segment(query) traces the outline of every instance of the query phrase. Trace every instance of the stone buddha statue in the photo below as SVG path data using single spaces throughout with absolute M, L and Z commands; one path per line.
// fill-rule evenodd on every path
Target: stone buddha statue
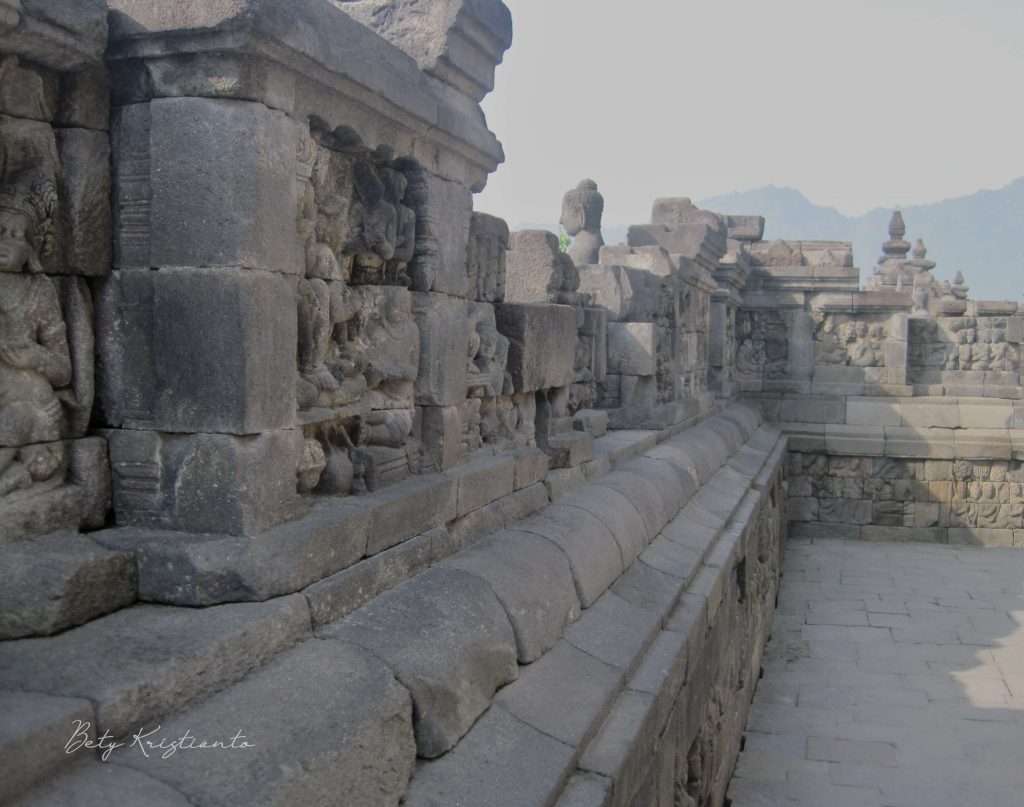
M 574 189 L 569 191 L 564 195 L 560 223 L 565 232 L 574 239 L 568 253 L 577 266 L 597 264 L 600 248 L 604 243 L 601 233 L 601 220 L 604 204 L 603 196 L 599 193 L 596 183 L 586 178 Z

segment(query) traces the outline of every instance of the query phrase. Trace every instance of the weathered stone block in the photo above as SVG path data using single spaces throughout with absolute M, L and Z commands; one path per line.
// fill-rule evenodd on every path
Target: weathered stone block
M 56 772 L 70 762 L 71 758 L 65 749 L 77 721 L 91 724 L 94 719 L 92 705 L 85 699 L 57 697 L 35 692 L 0 692 L 0 708 L 5 717 L 0 733 L 0 756 L 4 761 L 5 774 L 0 784 L 0 799 L 9 804 L 32 785 L 52 778 Z M 28 803 L 37 805 L 67 803 L 58 799 L 47 801 L 28 798 Z
M 571 626 L 565 631 L 565 639 L 579 649 L 612 666 L 625 670 L 629 670 L 653 640 L 661 626 L 661 618 L 659 614 L 631 604 L 612 592 L 607 592 Z
M 99 0 L 31 0 L 27 2 L 10 2 L 6 1 L 0 8 L 0 47 L 4 52 L 24 56 L 30 60 L 58 70 L 76 70 L 99 63 L 102 59 L 107 37 L 106 6 Z
M 576 748 L 583 747 L 597 729 L 597 724 L 619 689 L 623 676 L 622 671 L 587 654 L 566 641 L 560 641 L 547 653 L 523 672 L 519 679 L 501 691 L 496 697 L 496 703 L 526 723 L 555 738 Z
M 791 396 L 787 395 L 783 399 L 780 410 L 785 412 L 786 419 L 793 422 L 836 424 L 842 423 L 846 420 L 847 401 L 846 397 L 823 395 L 801 396 Z
M 519 490 L 542 481 L 549 470 L 549 458 L 544 452 L 537 448 L 526 448 L 518 451 L 515 454 L 514 489 Z
M 118 525 L 244 535 L 258 532 L 302 513 L 296 490 L 296 468 L 302 441 L 299 431 L 279 430 L 248 437 L 217 434 L 178 434 L 127 430 L 107 431 L 113 477 L 114 508 Z
M 495 457 L 481 457 L 451 473 L 457 478 L 457 518 L 462 516 L 513 492 L 515 464 L 515 460 L 512 456 L 503 455 Z
M 606 411 L 585 409 L 577 411 L 574 415 L 574 428 L 590 435 L 595 438 L 600 437 L 607 433 L 608 427 L 608 414 Z
M 372 507 L 368 531 L 367 554 L 372 555 L 419 534 L 444 525 L 456 517 L 457 507 L 458 484 L 456 479 L 448 475 L 434 474 L 382 491 Z
M 639 512 L 646 526 L 646 541 L 651 539 L 670 521 L 669 512 L 659 486 L 656 482 L 632 472 L 632 465 L 625 469 L 616 470 L 594 482 L 597 486 L 614 490 L 628 498 Z M 667 467 L 664 473 L 672 474 Z
M 765 221 L 764 216 L 742 215 L 729 215 L 724 216 L 728 232 L 728 237 L 739 241 L 750 242 L 760 241 L 764 235 Z
M 826 449 L 829 453 L 845 455 L 880 455 L 884 453 L 885 437 L 883 426 L 856 425 L 855 426 L 826 424 L 825 429 L 825 441 Z
M 115 613 L 52 637 L 11 641 L 0 644 L 0 688 L 45 692 L 57 695 L 88 698 L 94 703 L 97 729 L 119 737 L 157 720 L 173 709 L 179 709 L 234 682 L 310 634 L 309 612 L 305 601 L 300 595 L 264 603 L 231 604 L 202 609 L 141 605 Z
M 349 644 L 331 641 L 308 641 L 242 681 L 191 710 L 164 723 L 160 735 L 176 739 L 188 731 L 195 737 L 224 738 L 226 727 L 235 727 L 241 715 L 247 716 L 243 731 L 254 747 L 221 755 L 183 752 L 165 757 L 153 752 L 148 759 L 133 749 L 124 749 L 115 759 L 171 786 L 194 803 L 217 803 L 282 805 L 322 803 L 336 798 L 340 786 L 352 804 L 395 803 L 402 796 L 416 764 L 410 696 L 380 660 Z M 274 742 L 258 742 L 260 736 L 277 738 Z
M 919 402 L 914 399 L 907 399 L 902 402 L 901 409 L 902 421 L 900 425 L 914 427 L 955 429 L 960 427 L 960 411 L 955 399 L 945 400 L 939 399 L 926 402 Z
M 691 258 L 702 256 L 713 266 L 724 255 L 726 247 L 726 232 L 721 223 L 715 224 L 708 220 L 702 221 L 682 221 L 676 225 L 668 225 L 657 223 L 649 225 L 631 225 L 627 233 L 627 242 L 631 247 L 660 246 L 672 255 L 681 255 Z M 707 214 L 711 211 L 700 211 Z
M 517 677 L 515 636 L 506 614 L 490 586 L 477 577 L 455 569 L 434 568 L 376 598 L 342 620 L 322 629 L 321 636 L 348 641 L 363 647 L 385 662 L 412 696 L 415 709 L 416 746 L 420 756 L 434 758 L 452 749 L 489 705 L 494 692 Z
M 565 626 L 579 617 L 580 607 L 573 584 L 570 567 L 563 553 L 548 540 L 522 531 L 512 530 L 491 537 L 443 562 L 441 566 L 460 569 L 485 581 L 490 585 L 506 612 L 515 634 L 519 663 L 528 664 L 544 655 L 559 639 Z
M 575 293 L 579 285 L 579 273 L 572 259 L 565 253 L 560 251 L 557 236 L 546 230 L 526 230 L 512 233 L 509 251 L 507 255 L 505 301 L 509 303 L 549 303 L 572 304 L 576 301 Z
M 1008 429 L 988 429 L 966 428 L 953 431 L 954 443 L 954 458 L 991 459 L 998 459 L 1009 460 L 1012 455 L 1012 449 L 1010 433 Z
M 620 696 L 599 733 L 580 760 L 580 767 L 584 770 L 602 774 L 612 779 L 624 793 L 635 793 L 642 783 L 646 763 L 653 755 L 657 737 L 656 697 L 647 693 L 627 691 Z
M 61 166 L 60 185 L 61 194 L 60 211 L 61 250 L 64 256 L 59 269 L 70 274 L 85 276 L 99 276 L 109 274 L 111 266 L 111 242 L 112 224 L 110 208 L 110 155 L 109 138 L 105 132 L 76 128 L 56 129 L 57 142 Z
M 184 97 L 156 99 L 147 104 L 122 107 L 115 112 L 112 128 L 115 159 L 115 264 L 118 268 L 211 267 L 238 267 L 290 274 L 302 273 L 304 258 L 294 216 L 281 212 L 297 210 L 296 158 L 301 127 L 283 113 L 249 101 Z
M 1012 401 L 980 400 L 972 401 L 961 399 L 959 402 L 960 426 L 967 428 L 1009 429 L 1015 428 L 1014 409 Z
M 470 298 L 477 301 L 495 303 L 504 300 L 506 280 L 506 253 L 509 246 L 510 231 L 507 224 L 503 219 L 483 213 L 473 211 L 470 221 L 470 230 L 467 251 L 467 269 Z
M 403 803 L 409 807 L 433 807 L 451 804 L 480 805 L 498 805 L 512 801 L 523 804 L 552 804 L 575 765 L 575 750 L 511 715 L 503 708 L 492 706 L 454 750 L 434 762 L 420 763 Z M 523 777 L 523 770 L 531 771 L 529 776 Z M 514 758 L 516 765 L 508 764 Z
M 258 533 L 234 536 L 213 534 L 195 535 L 129 528 L 106 530 L 92 534 L 93 539 L 111 549 L 134 552 L 138 566 L 140 598 L 147 601 L 190 606 L 204 606 L 226 602 L 259 601 L 294 593 L 355 563 L 366 553 L 369 510 L 363 500 L 324 497 L 316 502 L 304 516 Z
M 608 327 L 608 362 L 609 372 L 626 375 L 643 376 L 653 376 L 657 369 L 657 326 L 653 323 L 635 323 L 609 322 Z
M 892 457 L 909 457 L 921 459 L 952 459 L 955 453 L 953 429 L 904 427 L 884 427 L 885 435 L 885 455 Z
M 426 9 L 400 4 L 388 7 L 389 14 L 380 14 L 381 2 L 373 0 L 344 3 L 341 8 L 415 59 L 420 69 L 476 101 L 480 101 L 494 87 L 494 69 L 512 42 L 512 21 L 508 8 L 497 0 L 470 3 L 463 0 L 445 0 Z
M 579 288 L 580 292 L 588 294 L 595 305 L 606 310 L 610 321 L 618 321 L 626 318 L 633 292 L 628 273 L 624 267 L 616 265 L 602 265 L 582 267 L 579 272 L 580 283 Z
M 109 74 L 104 65 L 96 65 L 82 71 L 63 73 L 60 80 L 59 107 L 55 123 L 63 127 L 78 127 L 102 131 L 108 131 L 110 119 L 110 97 L 111 91 Z
M 108 424 L 173 432 L 221 432 L 244 434 L 292 426 L 295 421 L 297 365 L 297 319 L 294 282 L 274 274 L 237 269 L 169 269 L 115 272 L 103 285 L 97 303 L 100 368 L 99 396 Z
M 457 404 L 465 398 L 468 342 L 468 333 L 465 301 L 443 294 L 413 292 L 413 313 L 420 331 L 419 371 L 415 384 L 415 398 L 417 405 L 446 406 Z
M 75 535 L 58 535 L 27 542 L 21 542 L 0 548 L 0 564 L 5 570 L 6 585 L 0 593 L 0 640 L 55 633 L 131 604 L 135 600 L 137 591 L 137 574 L 135 558 L 127 552 L 113 552 L 102 548 L 83 537 Z
M 585 465 L 553 469 L 549 471 L 544 480 L 544 484 L 551 502 L 556 502 L 584 484 L 588 479 Z
M 948 532 L 948 543 L 955 545 L 968 545 L 998 547 L 1009 547 L 1014 546 L 1014 530 L 1006 529 L 976 528 L 961 528 L 949 527 Z
M 569 385 L 572 381 L 574 352 L 570 347 L 576 343 L 576 311 L 569 306 L 533 304 L 505 304 L 496 306 L 497 329 L 510 340 L 507 368 L 512 377 L 515 392 L 522 393 Z M 564 350 L 552 349 L 558 345 L 566 346 Z
M 899 402 L 894 399 L 848 398 L 846 402 L 846 410 L 845 421 L 846 425 L 898 426 L 902 425 L 901 408 Z
M 590 460 L 593 455 L 593 439 L 590 435 L 577 432 L 573 432 L 552 437 L 547 441 L 546 452 L 549 456 L 551 469 L 570 468 L 578 466 Z
M 308 601 L 314 628 L 318 628 L 345 616 L 380 594 L 395 587 L 428 568 L 432 561 L 433 535 L 428 533 L 406 541 L 339 572 L 314 583 L 302 591 Z
M 457 297 L 465 297 L 470 290 L 466 270 L 472 206 L 472 193 L 468 187 L 443 179 L 423 170 L 417 170 L 409 173 L 407 196 L 416 212 L 416 244 L 415 255 L 408 268 L 414 290 L 420 292 L 432 291 Z
M 605 525 L 595 516 L 584 510 L 559 503 L 550 506 L 515 525 L 516 529 L 546 538 L 560 549 L 568 560 L 580 605 L 584 608 L 589 608 L 623 571 L 623 560 L 617 543 Z
M 426 458 L 436 471 L 443 471 L 456 467 L 465 460 L 466 449 L 462 437 L 463 420 L 461 407 L 457 405 L 451 406 L 427 406 L 417 407 L 418 436 L 423 446 Z

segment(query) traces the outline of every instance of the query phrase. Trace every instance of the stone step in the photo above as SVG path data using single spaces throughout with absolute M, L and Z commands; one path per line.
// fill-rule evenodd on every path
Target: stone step
M 71 764 L 74 760 L 64 750 L 77 728 L 91 725 L 94 720 L 93 706 L 85 699 L 53 696 L 30 692 L 2 691 L 0 695 L 0 759 L 0 804 L 5 804 L 35 784 L 51 778 Z
M 0 547 L 0 566 L 5 584 L 0 590 L 0 640 L 53 634 L 132 604 L 137 597 L 137 571 L 134 555 L 129 552 L 110 551 L 99 546 L 80 534 L 60 534 Z
M 764 436 L 758 454 L 745 457 L 741 468 L 727 463 L 708 476 L 707 483 L 715 493 L 715 514 L 691 498 L 655 538 L 544 655 L 520 669 L 519 678 L 497 692 L 489 709 L 448 754 L 420 763 L 404 802 L 411 807 L 441 804 L 499 804 L 508 805 L 561 804 L 606 804 L 614 788 L 636 790 L 645 771 L 637 768 L 636 760 L 646 758 L 665 730 L 665 721 L 700 656 L 708 624 L 717 612 L 752 519 L 753 505 L 765 495 L 754 484 L 769 456 L 782 461 Z M 697 471 L 676 452 L 650 449 L 647 468 L 655 475 L 654 461 L 674 465 L 678 480 L 695 479 Z M 643 492 L 634 478 L 611 475 L 612 483 L 630 486 L 635 500 Z M 650 521 L 656 517 L 656 501 L 638 502 Z M 746 438 L 758 426 L 745 417 L 739 420 Z M 523 764 L 532 772 L 527 782 L 520 776 Z M 638 511 L 636 529 L 645 529 Z
M 397 804 L 415 767 L 411 698 L 383 663 L 369 653 L 344 641 L 311 639 L 282 654 L 247 678 L 163 723 L 157 732 L 115 750 L 106 763 L 90 761 L 27 794 L 20 807 L 51 807 L 58 804 L 80 807 L 102 807 L 112 803 L 166 807 L 218 807 L 229 805 Z M 228 747 L 188 749 L 189 744 L 220 742 Z M 187 736 L 180 749 L 168 754 L 168 747 Z
M 0 642 L 0 689 L 91 700 L 95 713 L 94 729 L 101 734 L 107 730 L 114 738 L 130 735 L 194 701 L 235 682 L 282 651 L 311 635 L 309 610 L 304 596 L 296 595 L 264 603 L 223 605 L 199 610 L 166 606 L 140 605 L 111 614 L 55 636 Z

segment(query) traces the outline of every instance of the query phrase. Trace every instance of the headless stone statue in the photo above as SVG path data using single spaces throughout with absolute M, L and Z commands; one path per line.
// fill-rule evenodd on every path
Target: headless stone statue
M 574 239 L 568 253 L 577 266 L 598 264 L 599 249 L 604 243 L 601 233 L 601 218 L 603 213 L 604 201 L 593 180 L 585 179 L 574 189 L 569 191 L 564 195 L 560 223 L 566 233 Z

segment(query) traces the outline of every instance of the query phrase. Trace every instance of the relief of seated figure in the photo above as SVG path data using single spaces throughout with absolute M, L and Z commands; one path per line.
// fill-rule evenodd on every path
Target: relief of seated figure
M 385 264 L 394 258 L 398 234 L 399 219 L 397 209 L 386 200 L 386 187 L 370 164 L 358 161 L 353 168 L 353 188 L 354 196 L 349 214 L 350 240 L 343 251 L 354 256 L 353 280 L 360 284 L 381 284 L 385 282 Z
M 413 385 L 418 372 L 419 354 L 419 331 L 412 317 L 410 293 L 397 287 L 389 287 L 372 296 L 374 310 L 361 337 L 362 351 L 366 368 L 364 372 L 372 409 L 403 409 L 413 407 Z
M 0 496 L 51 479 L 64 463 L 64 447 L 59 442 L 64 415 L 60 390 L 72 381 L 72 368 L 66 330 L 56 288 L 51 280 L 41 273 L 40 259 L 52 249 L 51 232 L 57 200 L 54 184 L 38 173 L 24 172 L 0 188 Z
M 991 369 L 995 371 L 1007 371 L 1016 369 L 1016 364 L 1010 346 L 1005 340 L 1005 332 L 999 328 L 992 331 L 992 344 Z
M 981 340 L 976 340 L 971 349 L 971 369 L 976 370 L 990 370 L 992 351 L 991 339 L 992 335 L 990 331 L 983 334 Z
M 362 368 L 358 362 L 342 357 L 347 336 L 347 324 L 355 315 L 355 304 L 346 282 L 347 272 L 329 244 L 334 215 L 341 209 L 341 202 L 331 197 L 321 203 L 316 214 L 316 223 L 306 242 L 306 274 L 299 282 L 298 325 L 298 361 L 299 369 L 298 400 L 300 408 L 342 406 L 359 401 L 367 386 L 361 376 Z M 334 362 L 330 362 L 332 352 L 336 354 Z
M 972 327 L 967 327 L 960 331 L 957 349 L 957 369 L 962 370 L 969 370 L 974 369 L 973 364 L 973 349 L 976 338 L 976 330 Z
M 499 333 L 493 324 L 481 319 L 470 333 L 467 370 L 467 387 L 471 397 L 494 397 L 502 394 L 506 387 L 511 387 L 511 375 L 505 370 L 510 342 L 505 336 Z
M 853 324 L 853 338 L 848 348 L 850 366 L 873 367 L 881 365 L 881 361 L 877 347 L 877 340 L 871 340 L 868 326 L 865 322 L 859 321 Z
M 847 358 L 845 346 L 841 344 L 833 316 L 820 314 L 816 316 L 819 321 L 818 328 L 815 338 L 815 363 L 821 365 L 845 365 Z

